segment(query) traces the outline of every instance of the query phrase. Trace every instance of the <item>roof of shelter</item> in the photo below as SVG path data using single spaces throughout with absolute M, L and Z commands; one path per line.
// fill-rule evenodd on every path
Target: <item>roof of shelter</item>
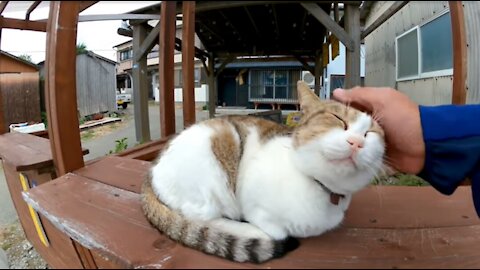
M 207 1 L 196 1 L 195 31 L 207 51 L 211 52 L 220 57 L 231 55 L 237 56 L 284 55 L 315 56 L 317 50 L 321 50 L 325 38 L 326 28 L 298 2 L 280 1 L 239 1 L 229 2 Z M 160 3 L 130 12 L 140 14 L 158 14 L 160 10 Z M 329 15 L 333 2 L 321 1 L 318 5 Z M 177 11 L 181 14 L 181 8 L 177 7 Z

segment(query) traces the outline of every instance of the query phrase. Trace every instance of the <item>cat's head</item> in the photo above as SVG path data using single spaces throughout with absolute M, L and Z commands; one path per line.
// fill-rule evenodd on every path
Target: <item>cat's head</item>
M 320 181 L 334 192 L 341 194 L 350 194 L 364 187 L 378 174 L 382 167 L 385 149 L 384 132 L 375 120 L 369 115 L 353 108 L 332 100 L 322 100 L 312 92 L 306 83 L 299 81 L 297 85 L 298 96 L 303 115 L 293 134 L 294 156 L 295 165 L 305 174 Z

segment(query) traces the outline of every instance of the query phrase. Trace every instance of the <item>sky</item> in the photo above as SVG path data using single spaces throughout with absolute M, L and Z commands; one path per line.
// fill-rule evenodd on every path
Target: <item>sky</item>
M 131 38 L 118 35 L 117 30 L 121 23 L 121 20 L 106 21 L 79 22 L 77 30 L 77 44 L 82 42 L 86 44 L 87 49 L 112 60 L 116 61 L 116 55 L 113 46 L 117 45 L 131 39 Z M 3 29 L 1 37 L 0 49 L 17 56 L 24 54 L 30 55 L 34 64 L 45 60 L 46 37 L 46 33 L 42 32 L 11 29 Z M 161 2 L 159 1 L 101 1 L 96 4 L 83 11 L 79 16 L 86 15 L 115 14 L 124 13 Z M 10 1 L 2 15 L 7 18 L 13 18 L 24 19 L 26 11 L 34 1 Z M 48 9 L 49 3 L 46 1 L 40 4 L 32 13 L 30 17 L 31 20 L 40 20 L 48 18 Z

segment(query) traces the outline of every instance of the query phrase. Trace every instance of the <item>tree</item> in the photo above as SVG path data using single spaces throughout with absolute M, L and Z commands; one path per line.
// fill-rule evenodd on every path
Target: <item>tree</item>
M 19 56 L 18 57 L 26 61 L 33 63 L 31 56 L 27 54 L 23 54 Z
M 76 49 L 77 56 L 79 54 L 84 54 L 88 52 L 88 50 L 86 44 L 82 42 L 82 43 L 77 44 Z

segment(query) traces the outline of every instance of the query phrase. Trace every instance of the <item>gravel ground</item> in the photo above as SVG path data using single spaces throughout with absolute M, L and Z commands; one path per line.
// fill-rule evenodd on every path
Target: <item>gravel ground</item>
M 18 220 L 10 225 L 0 228 L 0 246 L 5 252 L 7 256 L 8 260 L 8 264 L 10 269 L 48 269 L 48 265 L 35 250 L 31 244 L 25 237 L 25 234 Z

